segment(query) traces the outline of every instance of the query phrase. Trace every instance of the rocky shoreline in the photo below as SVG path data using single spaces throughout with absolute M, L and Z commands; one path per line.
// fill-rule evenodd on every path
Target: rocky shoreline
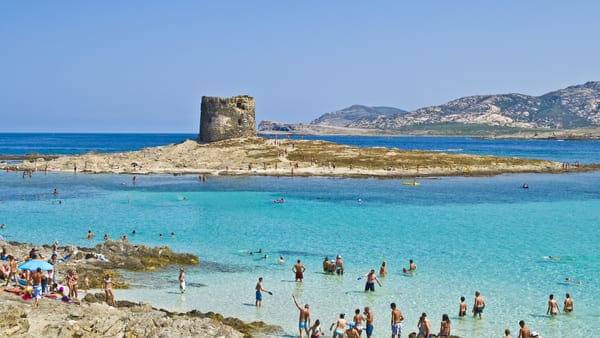
M 0 293 L 0 336 L 23 337 L 42 336 L 49 337 L 98 337 L 102 336 L 125 337 L 164 337 L 169 336 L 194 337 L 248 337 L 279 333 L 282 328 L 259 322 L 246 323 L 236 318 L 227 318 L 215 313 L 203 313 L 196 311 L 185 313 L 176 313 L 161 309 L 157 309 L 147 304 L 118 300 L 115 307 L 107 305 L 104 293 L 85 292 L 85 296 L 72 300 L 68 303 L 55 299 L 42 299 L 38 308 L 14 293 L 14 289 L 9 288 Z M 55 264 L 58 280 L 62 280 L 69 269 L 79 272 L 79 289 L 98 289 L 102 287 L 102 277 L 107 273 L 111 274 L 114 288 L 127 288 L 129 284 L 118 271 L 124 270 L 149 272 L 174 265 L 180 266 L 201 264 L 198 257 L 190 254 L 175 253 L 169 247 L 157 247 L 153 248 L 142 245 L 136 245 L 123 240 L 117 241 L 108 240 L 92 248 L 84 247 L 49 245 L 37 246 L 25 243 L 0 241 L 0 246 L 17 259 L 28 257 L 34 248 L 38 258 L 47 259 L 55 252 L 62 257 L 69 257 L 65 261 Z M 83 281 L 87 278 L 90 283 L 86 286 Z
M 129 174 L 140 175 L 149 174 L 198 175 L 201 180 L 207 175 L 300 176 L 402 178 L 448 176 L 485 176 L 509 173 L 559 173 L 598 170 L 599 165 L 584 165 L 570 166 L 559 162 L 543 160 L 458 154 L 450 154 L 441 152 L 411 151 L 383 147 L 361 148 L 320 141 L 296 140 L 281 140 L 254 137 L 225 140 L 211 143 L 200 143 L 190 140 L 178 144 L 155 147 L 130 152 L 103 154 L 92 153 L 74 156 L 62 156 L 55 159 L 40 158 L 24 161 L 18 164 L 0 163 L 0 168 L 7 170 L 71 172 Z

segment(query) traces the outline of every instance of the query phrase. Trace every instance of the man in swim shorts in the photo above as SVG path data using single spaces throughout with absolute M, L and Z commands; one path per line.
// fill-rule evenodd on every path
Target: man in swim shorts
M 374 328 L 373 324 L 374 320 L 374 316 L 372 311 L 369 307 L 365 307 L 364 310 L 365 319 L 366 323 L 366 327 L 365 331 L 366 331 L 367 338 L 371 338 Z
M 478 290 L 475 293 L 475 297 L 474 301 L 473 310 L 474 317 L 475 317 L 479 316 L 480 320 L 482 317 L 482 313 L 485 307 L 485 301 L 483 297 Z
M 293 299 L 296 306 L 299 311 L 299 326 L 298 324 L 299 334 L 300 338 L 303 338 L 305 333 L 308 338 L 308 330 L 310 327 L 310 314 L 309 305 L 305 303 L 304 307 L 301 307 L 296 297 L 294 296 L 293 295 Z
M 305 268 L 300 259 L 298 259 L 292 270 L 295 272 L 295 281 L 298 282 L 302 282 L 303 280 L 303 274 L 305 270 Z
M 41 268 L 38 267 L 36 271 L 32 273 L 31 279 L 32 277 L 33 291 L 32 296 L 34 299 L 34 307 L 38 308 L 39 304 L 39 300 L 41 299 L 42 295 L 42 287 L 41 283 L 42 283 L 43 274 Z
M 381 284 L 376 275 L 374 269 L 372 269 L 366 276 L 365 292 L 369 291 L 374 292 L 375 290 L 375 281 L 381 288 Z
M 391 306 L 391 324 L 392 338 L 400 338 L 402 329 L 401 326 L 401 322 L 402 322 L 404 318 L 401 312 L 397 307 L 395 303 L 391 303 L 390 308 Z
M 265 289 L 264 288 L 262 282 L 263 284 L 263 279 L 264 278 L 260 277 L 255 287 L 255 306 L 257 307 L 261 307 L 262 305 L 262 292 L 266 292 L 270 294 L 272 294 L 271 292 Z

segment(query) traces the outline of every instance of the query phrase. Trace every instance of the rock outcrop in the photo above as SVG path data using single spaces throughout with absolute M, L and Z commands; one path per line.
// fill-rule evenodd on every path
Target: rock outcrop
M 256 136 L 255 107 L 255 101 L 253 97 L 244 95 L 227 98 L 219 97 L 210 97 L 206 96 L 202 97 L 200 131 L 199 137 L 202 142 L 214 142 L 233 138 L 250 137 Z
M 130 304 L 126 307 L 111 307 L 102 303 L 82 303 L 81 305 L 65 304 L 55 300 L 44 300 L 40 302 L 39 308 L 35 309 L 15 296 L 3 292 L 0 296 L 0 337 L 7 337 L 155 337 L 224 337 L 239 338 L 251 336 L 247 333 L 243 333 L 216 319 L 191 315 L 171 313 L 154 309 L 148 305 L 138 304 L 134 305 Z
M 172 266 L 186 266 L 199 264 L 199 258 L 195 255 L 184 253 L 175 253 L 168 247 L 150 247 L 143 245 L 138 245 L 119 240 L 120 241 L 106 241 L 91 248 L 84 247 L 64 246 L 56 248 L 60 257 L 70 256 L 68 260 L 57 263 L 57 272 L 60 281 L 68 270 L 73 270 L 77 271 L 81 280 L 87 278 L 90 288 L 101 288 L 103 284 L 103 278 L 106 273 L 110 274 L 112 279 L 114 288 L 129 288 L 128 284 L 121 275 L 120 270 L 137 271 L 151 271 Z M 1 246 L 17 258 L 27 257 L 31 249 L 35 247 L 38 255 L 46 260 L 52 255 L 52 245 L 34 246 L 30 244 L 15 242 L 6 242 L 0 241 Z

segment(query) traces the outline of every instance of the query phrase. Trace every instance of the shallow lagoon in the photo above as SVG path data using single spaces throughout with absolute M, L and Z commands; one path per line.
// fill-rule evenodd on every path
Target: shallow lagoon
M 590 332 L 600 332 L 600 283 L 600 173 L 557 175 L 510 175 L 486 178 L 449 178 L 422 180 L 419 187 L 403 186 L 400 180 L 248 177 L 240 178 L 210 178 L 207 183 L 200 183 L 195 177 L 139 176 L 137 186 L 131 186 L 131 176 L 112 175 L 34 174 L 33 178 L 23 180 L 17 173 L 1 173 L 0 178 L 0 222 L 9 225 L 1 234 L 10 239 L 47 244 L 56 238 L 60 242 L 93 245 L 84 238 L 88 228 L 93 228 L 99 240 L 105 232 L 114 237 L 136 230 L 130 241 L 154 245 L 167 244 L 177 250 L 196 252 L 205 263 L 188 271 L 188 283 L 193 284 L 184 296 L 177 294 L 176 268 L 151 275 L 136 275 L 138 288 L 118 294 L 133 300 L 149 301 L 159 306 L 182 311 L 194 308 L 204 311 L 215 311 L 249 320 L 259 319 L 283 326 L 289 334 L 294 332 L 297 314 L 291 299 L 293 293 L 312 305 L 314 317 L 328 324 L 341 312 L 349 314 L 357 307 L 372 306 L 376 316 L 376 336 L 389 335 L 389 302 L 396 301 L 405 313 L 405 332 L 415 331 L 419 314 L 425 310 L 437 331 L 442 313 L 449 313 L 453 322 L 453 333 L 466 337 L 499 336 L 506 327 L 516 331 L 518 320 L 523 319 L 545 337 L 584 336 Z M 459 296 L 465 295 L 471 307 L 474 290 L 481 290 L 488 302 L 483 321 L 456 318 Z M 574 295 L 575 314 L 551 319 L 544 316 L 548 294 L 553 292 L 561 302 L 566 291 Z M 377 269 L 382 260 L 388 261 L 390 274 L 374 294 L 362 294 L 363 283 L 356 278 L 372 268 Z M 348 271 L 344 277 L 319 274 L 323 256 L 344 255 Z M 265 296 L 264 309 L 252 308 L 254 283 L 259 276 L 265 277 L 265 287 L 275 292 L 273 297 Z M 292 261 L 301 258 L 308 267 L 304 285 L 293 284 Z M 405 277 L 399 272 L 411 257 L 420 268 L 415 277 Z M 243 250 L 256 250 L 260 248 L 270 253 L 267 260 L 243 254 Z M 565 276 L 581 281 L 581 285 L 562 285 Z M 57 204 L 50 191 L 59 188 L 62 204 Z M 276 258 L 281 253 L 288 259 L 285 266 L 276 265 Z M 272 200 L 285 196 L 286 204 L 273 204 Z M 525 181 L 530 185 L 528 191 L 520 188 Z M 561 256 L 557 262 L 543 256 Z

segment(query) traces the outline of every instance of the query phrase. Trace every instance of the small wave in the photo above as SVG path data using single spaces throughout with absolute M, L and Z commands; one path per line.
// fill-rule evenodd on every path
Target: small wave
M 461 152 L 465 150 L 462 148 L 448 148 L 446 149 L 434 149 L 431 151 L 438 152 Z

